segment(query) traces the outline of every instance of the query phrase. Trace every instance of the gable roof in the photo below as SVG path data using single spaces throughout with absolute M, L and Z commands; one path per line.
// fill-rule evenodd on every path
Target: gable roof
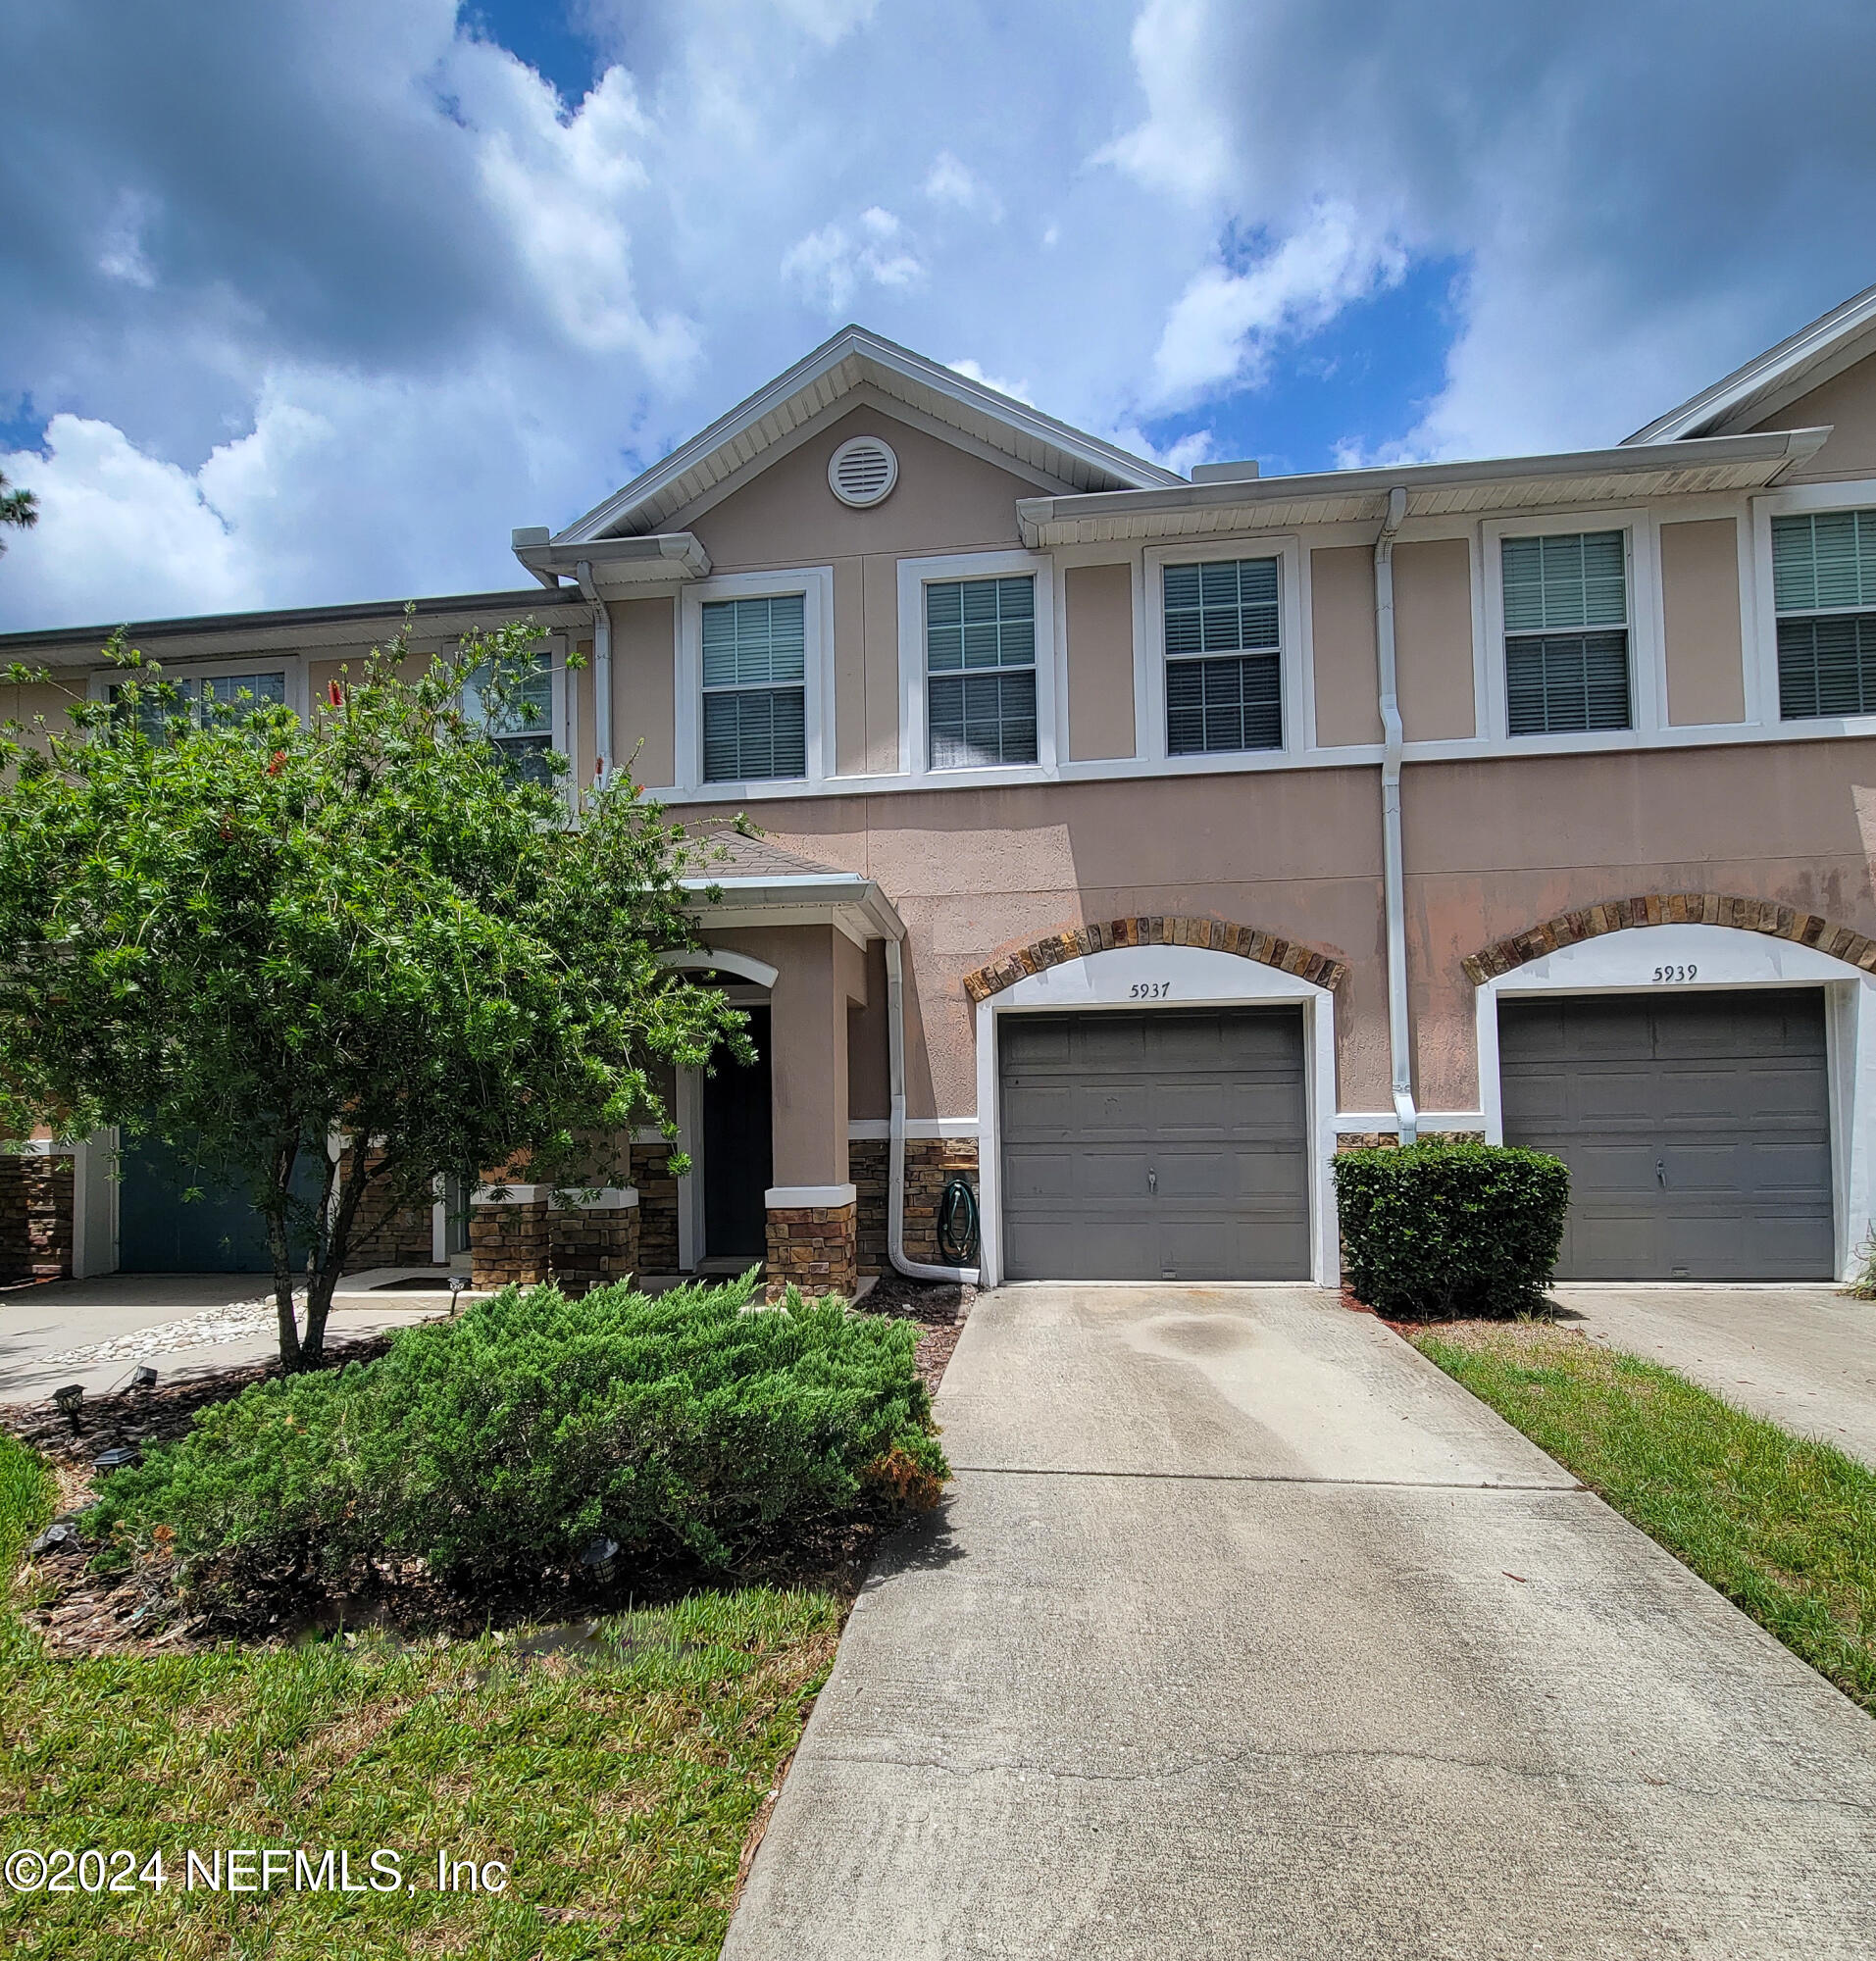
M 1175 485 L 1185 479 L 863 328 L 849 325 L 802 360 L 554 537 L 554 546 L 657 532 L 675 516 L 843 399 L 865 390 L 887 398 L 1072 491 L 1094 491 Z
M 1738 431 L 1773 414 L 1876 350 L 1876 285 L 1871 285 L 1625 439 L 1627 444 L 1647 444 Z

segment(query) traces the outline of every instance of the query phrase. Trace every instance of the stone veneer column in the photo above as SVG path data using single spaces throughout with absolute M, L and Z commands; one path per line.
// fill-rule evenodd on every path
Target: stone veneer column
M 576 1198 L 575 1204 L 557 1204 L 550 1209 L 548 1224 L 550 1267 L 554 1279 L 570 1291 L 629 1279 L 637 1272 L 639 1235 L 639 1193 L 633 1187 L 610 1187 L 562 1195 Z
M 855 1188 L 850 1184 L 827 1187 L 776 1187 L 768 1193 L 766 1248 L 767 1299 L 779 1300 L 790 1283 L 806 1295 L 837 1294 L 850 1298 L 857 1283 L 857 1210 Z
M 472 1198 L 470 1229 L 472 1282 L 478 1290 L 512 1284 L 535 1284 L 547 1279 L 551 1264 L 550 1188 L 545 1185 L 515 1183 L 478 1187 Z

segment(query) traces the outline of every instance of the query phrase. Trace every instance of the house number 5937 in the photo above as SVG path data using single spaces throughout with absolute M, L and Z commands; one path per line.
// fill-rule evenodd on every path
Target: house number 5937
M 1680 983 L 1693 981 L 1697 979 L 1698 967 L 1694 964 L 1659 966 L 1653 970 L 1652 979 L 1655 983 Z
M 1170 993 L 1170 982 L 1163 980 L 1133 983 L 1130 988 L 1130 998 L 1136 1000 L 1158 999 L 1167 997 Z

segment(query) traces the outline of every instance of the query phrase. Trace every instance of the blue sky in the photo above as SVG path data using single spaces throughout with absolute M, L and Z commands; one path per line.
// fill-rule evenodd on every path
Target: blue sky
M 851 319 L 1173 465 L 1255 455 L 1267 473 L 1609 442 L 1875 278 L 1866 216 L 1876 192 L 1876 12 L 1864 4 L 1581 0 L 1565 13 L 1464 0 L 200 0 L 119 12 L 107 36 L 83 9 L 0 0 L 0 470 L 39 492 L 44 521 L 0 558 L 0 628 L 380 598 L 514 583 L 510 527 L 567 522 Z

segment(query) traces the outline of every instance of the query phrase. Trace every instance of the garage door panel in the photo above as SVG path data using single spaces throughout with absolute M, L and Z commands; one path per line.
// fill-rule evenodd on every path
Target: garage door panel
M 1309 1242 L 1301 1011 L 1285 1009 L 1130 1011 L 1003 1018 L 1000 1030 L 1005 1263 L 1011 1279 L 1307 1279 Z
M 1828 1279 L 1834 1264 L 1829 1098 L 1821 989 L 1554 998 L 1499 1004 L 1502 1100 L 1505 1141 L 1551 1151 L 1571 1168 L 1572 1203 L 1557 1269 L 1559 1279 Z

